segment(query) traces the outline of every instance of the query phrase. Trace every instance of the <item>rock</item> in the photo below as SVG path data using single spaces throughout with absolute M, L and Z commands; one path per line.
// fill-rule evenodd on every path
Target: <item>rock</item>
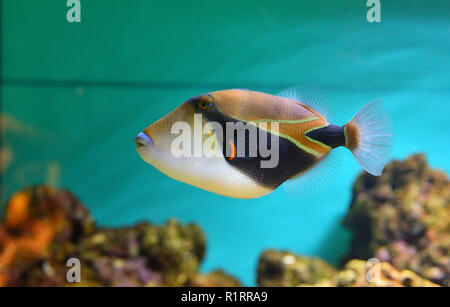
M 133 227 L 127 227 L 119 229 L 104 228 L 97 231 L 92 235 L 86 237 L 80 242 L 76 256 L 84 263 L 94 268 L 104 284 L 111 281 L 113 286 L 123 281 L 122 275 L 134 268 L 134 275 L 138 276 L 138 281 L 134 281 L 131 285 L 153 283 L 157 285 L 162 284 L 173 286 L 181 286 L 185 284 L 190 276 L 197 274 L 198 268 L 204 256 L 205 248 L 205 238 L 199 227 L 193 224 L 184 226 L 174 220 L 170 220 L 164 225 L 158 226 L 147 223 L 141 223 Z M 103 269 L 114 266 L 118 275 L 107 276 L 101 272 L 108 272 Z M 143 275 L 156 278 L 145 279 Z M 151 274 L 156 272 L 160 277 Z M 147 273 L 143 268 L 149 269 Z
M 163 272 L 167 283 L 175 285 L 183 285 L 187 280 L 190 275 L 197 272 L 200 264 L 204 257 L 205 251 L 206 240 L 204 235 L 198 226 L 192 224 L 184 226 L 173 220 L 171 220 L 161 227 L 154 226 L 146 227 L 142 241 L 142 248 L 145 250 L 151 266 Z
M 82 204 L 69 192 L 65 190 L 59 190 L 45 186 L 37 186 L 25 189 L 15 194 L 10 200 L 6 209 L 5 223 L 0 225 L 0 285 L 22 285 L 23 278 L 35 279 L 34 267 L 44 265 L 43 259 L 52 258 L 61 260 L 65 255 L 65 250 L 72 250 L 75 243 L 79 241 L 82 236 L 92 233 L 95 226 L 92 218 Z M 63 249 L 54 247 L 63 244 Z
M 436 287 L 440 286 L 422 278 L 413 272 L 408 270 L 399 271 L 390 264 L 382 261 L 379 265 L 379 273 L 374 273 L 378 270 L 374 267 L 367 265 L 367 261 L 359 260 L 350 260 L 344 267 L 344 268 L 337 273 L 332 280 L 332 284 L 336 286 L 348 286 L 365 287 L 369 286 L 384 287 Z M 368 281 L 368 274 L 372 279 Z
M 422 278 L 413 272 L 408 270 L 399 271 L 388 263 L 382 262 L 375 268 L 362 260 L 351 260 L 340 270 L 334 268 L 325 262 L 319 259 L 306 257 L 302 257 L 286 251 L 280 252 L 281 251 L 268 250 L 261 255 L 258 266 L 258 286 L 299 286 L 304 287 L 311 286 L 336 287 L 334 286 L 359 287 L 375 286 L 390 287 L 430 287 L 438 285 Z M 368 274 L 372 278 L 368 282 Z
M 221 270 L 217 270 L 206 274 L 198 274 L 194 275 L 187 281 L 186 286 L 197 287 L 239 287 L 240 283 L 237 279 Z
M 263 252 L 259 260 L 257 271 L 257 282 L 259 286 L 295 286 L 307 283 L 315 284 L 328 279 L 336 273 L 336 270 L 325 262 L 319 259 L 314 258 L 300 257 L 287 251 L 268 250 Z
M 344 224 L 353 231 L 353 238 L 350 251 L 346 259 L 368 259 L 374 257 L 381 261 L 390 263 L 399 270 L 411 270 L 423 277 L 441 285 L 450 286 L 450 184 L 446 175 L 442 172 L 430 169 L 427 164 L 423 155 L 412 155 L 404 161 L 394 161 L 388 164 L 381 177 L 374 177 L 367 173 L 362 173 L 355 182 L 353 189 L 353 197 L 348 214 L 345 219 Z
M 175 220 L 169 220 L 166 224 L 159 226 L 148 223 L 141 223 L 131 227 L 115 228 L 97 228 L 85 207 L 69 191 L 43 186 L 35 186 L 23 190 L 15 194 L 7 205 L 4 223 L 0 223 L 0 286 L 111 286 L 197 286 L 212 285 L 219 286 L 226 285 L 239 286 L 239 282 L 222 271 L 215 271 L 205 275 L 197 272 L 205 253 L 206 238 L 200 228 L 194 224 L 182 225 Z M 81 265 L 81 283 L 67 283 L 66 274 L 70 268 L 66 264 L 69 258 L 78 258 Z

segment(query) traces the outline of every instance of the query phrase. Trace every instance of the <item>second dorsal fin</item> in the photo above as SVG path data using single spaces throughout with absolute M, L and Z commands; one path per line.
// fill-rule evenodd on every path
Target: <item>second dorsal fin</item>
M 289 88 L 278 93 L 277 96 L 278 96 L 293 100 L 308 106 L 322 115 L 329 122 L 331 122 L 329 111 L 329 101 L 327 97 L 324 92 L 320 90 L 310 86 L 298 86 Z

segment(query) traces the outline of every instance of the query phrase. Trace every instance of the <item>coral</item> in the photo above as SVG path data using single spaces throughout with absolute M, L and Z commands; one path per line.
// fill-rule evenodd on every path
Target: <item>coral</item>
M 319 259 L 303 257 L 299 257 L 289 252 L 285 251 L 267 250 L 261 255 L 257 270 L 257 282 L 259 286 L 295 286 L 304 283 L 317 283 L 324 279 L 328 279 L 336 273 L 336 270 L 325 262 Z
M 37 186 L 24 189 L 13 196 L 7 206 L 4 223 L 0 223 L 0 285 L 17 286 L 53 286 L 70 285 L 95 286 L 239 286 L 239 282 L 234 278 L 221 271 L 215 271 L 205 275 L 199 273 L 198 269 L 205 253 L 205 238 L 199 227 L 193 224 L 182 225 L 175 220 L 170 220 L 164 225 L 158 226 L 147 223 L 141 223 L 132 227 L 116 228 L 97 228 L 92 218 L 82 204 L 69 191 L 43 186 Z M 78 258 L 81 265 L 81 283 L 68 283 L 66 276 L 70 268 L 66 264 L 69 258 Z
M 380 262 L 376 272 L 373 266 L 368 266 L 366 261 L 360 260 L 350 260 L 340 271 L 334 268 L 322 260 L 313 258 L 302 257 L 286 251 L 280 252 L 281 251 L 268 250 L 261 255 L 258 266 L 258 286 L 317 286 L 328 287 L 335 286 L 360 287 L 375 286 L 394 287 L 439 286 L 427 280 L 408 270 L 399 271 L 387 262 Z M 369 273 L 372 278 L 368 281 L 367 277 Z
M 390 264 L 382 261 L 379 265 L 379 276 L 376 276 L 374 267 L 367 265 L 367 261 L 359 260 L 354 259 L 348 262 L 334 277 L 331 282 L 333 286 L 350 286 L 365 287 L 369 286 L 384 287 L 436 287 L 439 285 L 432 283 L 432 282 L 422 278 L 413 272 L 408 270 L 399 271 Z M 372 277 L 371 281 L 368 281 L 367 275 Z
M 94 232 L 94 222 L 82 204 L 70 193 L 64 190 L 58 190 L 44 186 L 27 188 L 15 194 L 8 203 L 4 225 L 0 224 L 0 285 L 8 284 L 15 285 L 26 275 L 33 275 L 30 266 L 39 259 L 50 257 L 60 257 L 60 253 L 52 253 L 53 246 L 68 242 L 67 246 L 70 250 L 70 244 L 76 243 L 81 236 Z
M 176 220 L 170 220 L 165 225 L 157 226 L 147 223 L 141 223 L 133 227 L 127 227 L 119 229 L 100 229 L 92 235 L 85 238 L 78 244 L 77 251 L 74 255 L 82 262 L 95 269 L 103 283 L 111 282 L 111 285 L 135 285 L 152 283 L 176 286 L 184 285 L 190 276 L 197 274 L 198 268 L 204 255 L 205 245 L 205 238 L 198 226 L 194 225 L 181 226 Z M 132 268 L 136 274 L 138 281 L 128 281 L 124 278 Z M 152 273 L 158 273 L 158 277 Z
M 221 270 L 216 270 L 204 275 L 200 274 L 192 275 L 185 285 L 195 287 L 209 287 L 213 286 L 220 287 L 239 287 L 240 285 L 239 281 L 235 278 Z
M 363 172 L 357 179 L 353 188 L 353 197 L 348 214 L 345 219 L 344 224 L 353 231 L 353 238 L 350 252 L 346 259 L 368 259 L 374 257 L 381 261 L 390 263 L 399 270 L 411 270 L 423 277 L 444 286 L 450 286 L 450 184 L 446 175 L 442 172 L 430 169 L 427 164 L 423 155 L 412 155 L 404 161 L 393 161 L 387 165 L 381 177 L 375 177 Z

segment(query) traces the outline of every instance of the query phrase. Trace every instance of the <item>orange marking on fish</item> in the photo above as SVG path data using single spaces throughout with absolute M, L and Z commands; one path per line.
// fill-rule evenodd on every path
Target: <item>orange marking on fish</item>
M 227 159 L 229 160 L 233 160 L 236 156 L 236 148 L 235 144 L 231 141 L 229 141 L 230 146 L 232 151 L 231 156 Z

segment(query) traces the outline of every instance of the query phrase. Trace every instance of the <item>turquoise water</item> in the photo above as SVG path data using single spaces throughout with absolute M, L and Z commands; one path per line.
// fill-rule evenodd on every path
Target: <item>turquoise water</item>
M 394 122 L 395 132 L 394 158 L 403 158 L 412 153 L 424 152 L 433 167 L 450 172 L 448 144 L 450 125 L 450 57 L 450 3 L 446 1 L 382 1 L 382 22 L 370 24 L 366 20 L 365 1 L 326 1 L 323 5 L 308 1 L 287 1 L 282 4 L 268 1 L 226 2 L 192 1 L 162 6 L 139 0 L 125 6 L 125 1 L 82 1 L 82 24 L 68 24 L 65 20 L 66 7 L 59 1 L 38 1 L 28 4 L 23 1 L 3 0 L 2 5 L 2 113 L 14 118 L 20 124 L 2 128 L 2 145 L 13 152 L 12 161 L 2 176 L 1 204 L 17 189 L 35 183 L 47 182 L 70 189 L 86 204 L 100 225 L 117 226 L 130 224 L 141 220 L 162 223 L 171 217 L 199 224 L 208 236 L 208 251 L 201 270 L 223 268 L 237 277 L 246 285 L 254 285 L 258 256 L 266 248 L 288 249 L 305 255 L 318 256 L 337 264 L 349 245 L 350 234 L 339 225 L 348 208 L 352 183 L 360 170 L 350 153 L 341 150 L 341 166 L 335 180 L 316 195 L 305 198 L 295 198 L 281 189 L 257 200 L 237 200 L 218 196 L 172 180 L 142 161 L 135 151 L 134 137 L 139 131 L 177 106 L 186 99 L 199 93 L 231 87 L 247 88 L 275 93 L 287 87 L 304 84 L 321 88 L 331 101 L 331 113 L 336 124 L 344 124 L 366 102 L 374 98 L 382 99 Z

